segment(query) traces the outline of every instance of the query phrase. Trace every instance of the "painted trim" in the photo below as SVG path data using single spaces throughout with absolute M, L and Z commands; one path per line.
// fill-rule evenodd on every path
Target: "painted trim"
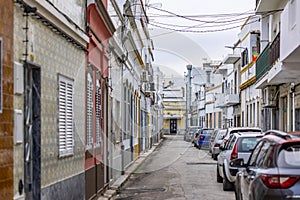
M 25 3 L 32 7 L 36 7 L 37 9 L 37 13 L 42 16 L 51 23 L 58 27 L 61 31 L 65 33 L 74 39 L 78 42 L 83 46 L 85 47 L 88 42 L 89 42 L 89 38 L 86 33 L 79 29 L 73 24 L 67 20 L 67 18 L 60 13 L 46 1 L 42 0 L 24 0 L 24 4 Z
M 244 67 L 242 69 L 240 72 L 241 75 L 247 71 L 248 69 L 249 68 L 253 66 L 255 62 L 253 61 L 252 61 Z
M 256 82 L 256 76 L 254 76 L 252 77 L 238 87 L 240 87 L 240 90 L 244 90 L 246 88 L 250 86 Z

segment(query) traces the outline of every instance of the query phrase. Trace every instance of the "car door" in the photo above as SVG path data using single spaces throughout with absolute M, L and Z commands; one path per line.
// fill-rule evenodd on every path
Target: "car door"
M 235 137 L 234 135 L 230 135 L 229 139 L 228 140 L 228 141 L 223 148 L 223 149 L 220 153 L 218 157 L 219 172 L 222 177 L 224 178 L 223 170 L 224 160 L 226 159 L 226 155 L 227 157 L 229 150 L 230 152 L 230 147 L 233 146 L 233 142 L 235 141 Z
M 270 142 L 266 141 L 262 144 L 262 147 L 261 147 L 257 157 L 256 158 L 252 169 L 249 169 L 249 175 L 251 175 L 246 178 L 248 178 L 249 186 L 248 195 L 250 199 L 257 199 L 261 198 L 261 194 L 257 191 L 261 191 L 262 190 L 258 190 L 262 187 L 260 179 L 261 179 L 260 176 L 264 168 L 264 162 L 267 157 L 267 154 L 271 148 L 270 147 Z
M 248 164 L 247 168 L 242 171 L 240 183 L 240 189 L 242 197 L 243 200 L 248 200 L 249 198 L 249 190 L 251 177 L 254 169 L 255 169 L 256 165 L 256 159 L 258 156 L 262 146 L 263 146 L 264 142 L 265 141 L 260 141 L 256 146 L 251 154 L 247 166 Z

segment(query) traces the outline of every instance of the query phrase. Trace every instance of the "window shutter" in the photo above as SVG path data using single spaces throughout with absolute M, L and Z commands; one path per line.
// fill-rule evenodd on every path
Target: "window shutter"
M 88 72 L 87 83 L 87 129 L 86 142 L 87 148 L 92 148 L 93 140 L 93 122 L 92 124 L 93 116 L 93 84 L 91 75 Z
M 59 111 L 58 117 L 59 117 L 58 121 L 59 141 L 59 157 L 71 155 L 73 155 L 74 143 L 73 122 L 73 80 L 67 78 L 62 76 L 59 76 L 59 97 L 58 102 L 59 106 L 58 113 Z
M 99 146 L 101 145 L 101 85 L 99 80 L 97 80 L 96 85 L 96 145 Z

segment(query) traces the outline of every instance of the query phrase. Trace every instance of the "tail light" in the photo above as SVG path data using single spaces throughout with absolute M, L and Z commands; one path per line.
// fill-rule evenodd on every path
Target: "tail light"
M 220 147 L 220 144 L 217 143 L 213 146 L 216 147 Z
M 238 148 L 238 142 L 236 142 L 233 149 L 231 154 L 230 159 L 231 160 L 238 158 L 238 150 L 237 152 Z
M 277 175 L 262 175 L 261 178 L 263 182 L 267 187 L 272 188 L 280 188 L 285 189 L 290 187 L 296 183 L 299 179 L 299 177 L 295 176 Z

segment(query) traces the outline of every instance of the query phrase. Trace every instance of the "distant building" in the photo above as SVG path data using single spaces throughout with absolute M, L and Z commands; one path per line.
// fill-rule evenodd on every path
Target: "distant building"
M 163 100 L 164 110 L 163 121 L 164 119 L 163 132 L 166 134 L 172 134 L 183 133 L 186 127 L 185 126 L 185 121 L 187 116 L 186 107 L 185 90 L 179 82 L 180 82 L 177 78 L 169 77 L 170 78 L 165 78 L 163 84 Z

